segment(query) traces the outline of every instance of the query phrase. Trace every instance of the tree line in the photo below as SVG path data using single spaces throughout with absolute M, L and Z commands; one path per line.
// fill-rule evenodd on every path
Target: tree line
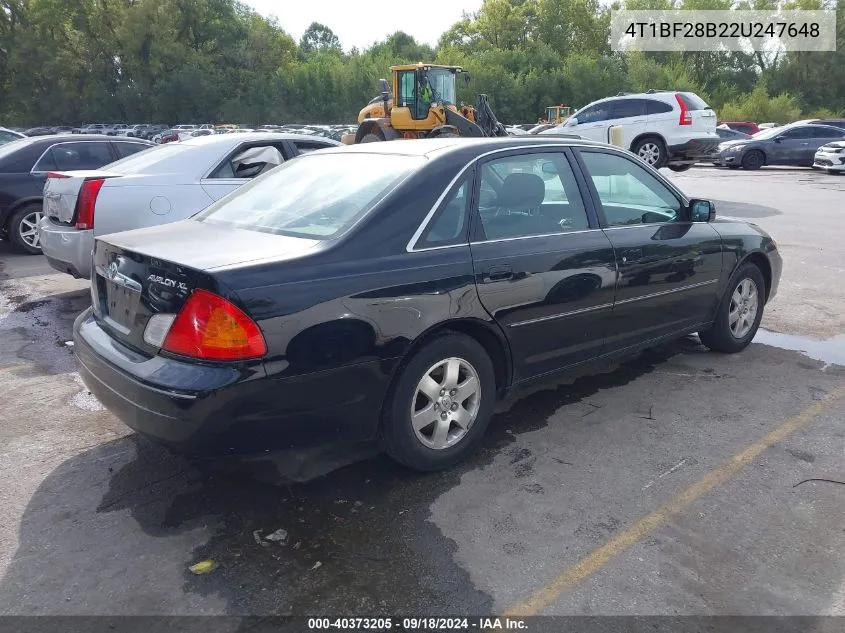
M 388 78 L 391 64 L 425 61 L 461 65 L 472 73 L 471 85 L 459 84 L 459 97 L 472 104 L 476 93 L 487 93 L 500 120 L 511 123 L 536 121 L 548 104 L 580 105 L 622 91 L 643 91 L 651 88 L 693 90 L 715 107 L 723 119 L 785 122 L 805 116 L 845 115 L 845 2 L 831 0 L 753 0 L 620 0 L 609 7 L 598 0 L 485 0 L 479 10 L 447 28 L 434 49 L 401 31 L 365 50 L 346 50 L 329 26 L 313 23 L 297 43 L 276 20 L 262 16 L 235 0 L 0 0 L 0 125 L 77 124 L 88 122 L 338 123 L 355 121 L 358 112 L 377 92 L 378 78 Z M 611 8 L 646 9 L 681 8 L 706 9 L 777 7 L 837 10 L 837 52 L 792 53 L 771 57 L 739 52 L 612 53 L 608 41 Z

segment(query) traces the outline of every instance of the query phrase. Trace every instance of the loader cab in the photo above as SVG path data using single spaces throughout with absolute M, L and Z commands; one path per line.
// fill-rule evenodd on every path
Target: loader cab
M 571 116 L 572 108 L 564 105 L 547 106 L 546 113 L 546 119 L 548 123 L 558 125 L 562 123 Z
M 457 104 L 456 91 L 456 75 L 463 70 L 459 67 L 446 67 L 417 64 L 392 68 L 394 81 L 393 94 L 393 109 L 390 114 L 401 119 L 408 117 L 414 121 L 424 121 L 429 118 L 429 108 L 434 103 L 445 106 Z M 394 127 L 399 127 L 394 121 Z

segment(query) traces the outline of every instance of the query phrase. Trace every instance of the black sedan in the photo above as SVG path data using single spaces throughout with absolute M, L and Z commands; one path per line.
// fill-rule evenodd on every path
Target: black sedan
M 845 130 L 829 125 L 800 123 L 762 130 L 750 138 L 723 142 L 719 145 L 717 154 L 714 160 L 714 164 L 735 168 L 741 167 L 750 170 L 755 170 L 765 165 L 790 165 L 811 167 L 816 150 L 822 145 L 845 137 Z
M 0 237 L 9 239 L 16 248 L 25 253 L 40 254 L 38 224 L 42 216 L 42 194 L 48 171 L 59 171 L 96 169 L 154 145 L 138 139 L 107 139 L 100 135 L 50 135 L 20 139 L 0 146 Z
M 739 352 L 750 343 L 779 281 L 782 263 L 774 241 L 755 225 L 717 219 L 711 202 L 689 199 L 670 182 L 627 151 L 585 140 L 519 139 L 440 139 L 358 145 L 309 153 L 254 180 L 187 221 L 100 237 L 94 246 L 93 306 L 74 322 L 74 348 L 84 380 L 92 392 L 133 430 L 180 451 L 206 455 L 245 454 L 338 441 L 378 440 L 391 456 L 414 468 L 430 470 L 446 467 L 465 457 L 479 443 L 498 399 L 509 391 L 591 361 L 608 358 L 696 332 L 707 347 L 722 352 Z

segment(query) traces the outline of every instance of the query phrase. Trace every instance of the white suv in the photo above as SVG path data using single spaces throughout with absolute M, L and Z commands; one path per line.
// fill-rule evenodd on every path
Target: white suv
M 580 109 L 562 124 L 540 133 L 547 136 L 562 133 L 575 134 L 587 139 L 603 142 L 610 142 L 610 126 L 620 126 L 623 135 L 622 146 L 630 150 L 644 161 L 656 168 L 667 166 L 674 171 L 685 171 L 698 161 L 713 153 L 721 140 L 716 131 L 717 117 L 711 107 L 693 92 L 649 91 L 645 93 L 624 93 L 596 101 Z

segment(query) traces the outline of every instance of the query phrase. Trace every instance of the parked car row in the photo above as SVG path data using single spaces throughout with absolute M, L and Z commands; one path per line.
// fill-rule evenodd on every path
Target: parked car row
M 92 170 L 155 146 L 150 142 L 139 139 L 105 138 L 101 135 L 51 135 L 30 137 L 15 140 L 0 146 L 0 237 L 7 239 L 20 251 L 33 254 L 42 253 L 38 226 L 43 214 L 43 190 L 49 175 L 54 172 L 70 170 Z
M 833 171 L 837 170 L 838 161 L 834 162 L 824 157 L 819 158 L 824 161 L 816 166 L 816 157 L 819 149 L 841 140 L 845 139 L 845 126 L 839 127 L 814 123 L 797 122 L 792 124 L 762 130 L 746 138 L 726 140 L 721 143 L 712 159 L 713 164 L 735 169 L 755 170 L 767 165 L 815 166 Z
M 623 149 L 589 141 L 552 137 L 424 140 L 335 147 L 300 155 L 333 142 L 304 135 L 214 135 L 150 149 L 96 171 L 58 173 L 48 179 L 41 228 L 45 250 L 72 238 L 86 255 L 73 263 L 77 273 L 91 272 L 92 306 L 74 322 L 74 349 L 85 384 L 105 406 L 140 434 L 182 452 L 212 456 L 248 454 L 334 442 L 378 441 L 397 461 L 421 470 L 443 469 L 463 459 L 480 444 L 497 401 L 512 390 L 591 361 L 614 357 L 694 332 L 712 350 L 737 353 L 753 340 L 767 303 L 777 292 L 782 263 L 775 242 L 755 224 L 716 218 L 713 203 L 689 198 L 656 170 Z
M 40 220 L 40 245 L 50 265 L 57 270 L 79 277 L 89 278 L 91 274 L 91 252 L 96 236 L 139 228 L 166 224 L 192 216 L 262 173 L 305 153 L 338 145 L 334 140 L 299 135 L 266 133 L 243 133 L 199 137 L 155 148 L 99 168 L 82 171 L 58 171 L 50 173 L 43 190 L 43 216 Z

